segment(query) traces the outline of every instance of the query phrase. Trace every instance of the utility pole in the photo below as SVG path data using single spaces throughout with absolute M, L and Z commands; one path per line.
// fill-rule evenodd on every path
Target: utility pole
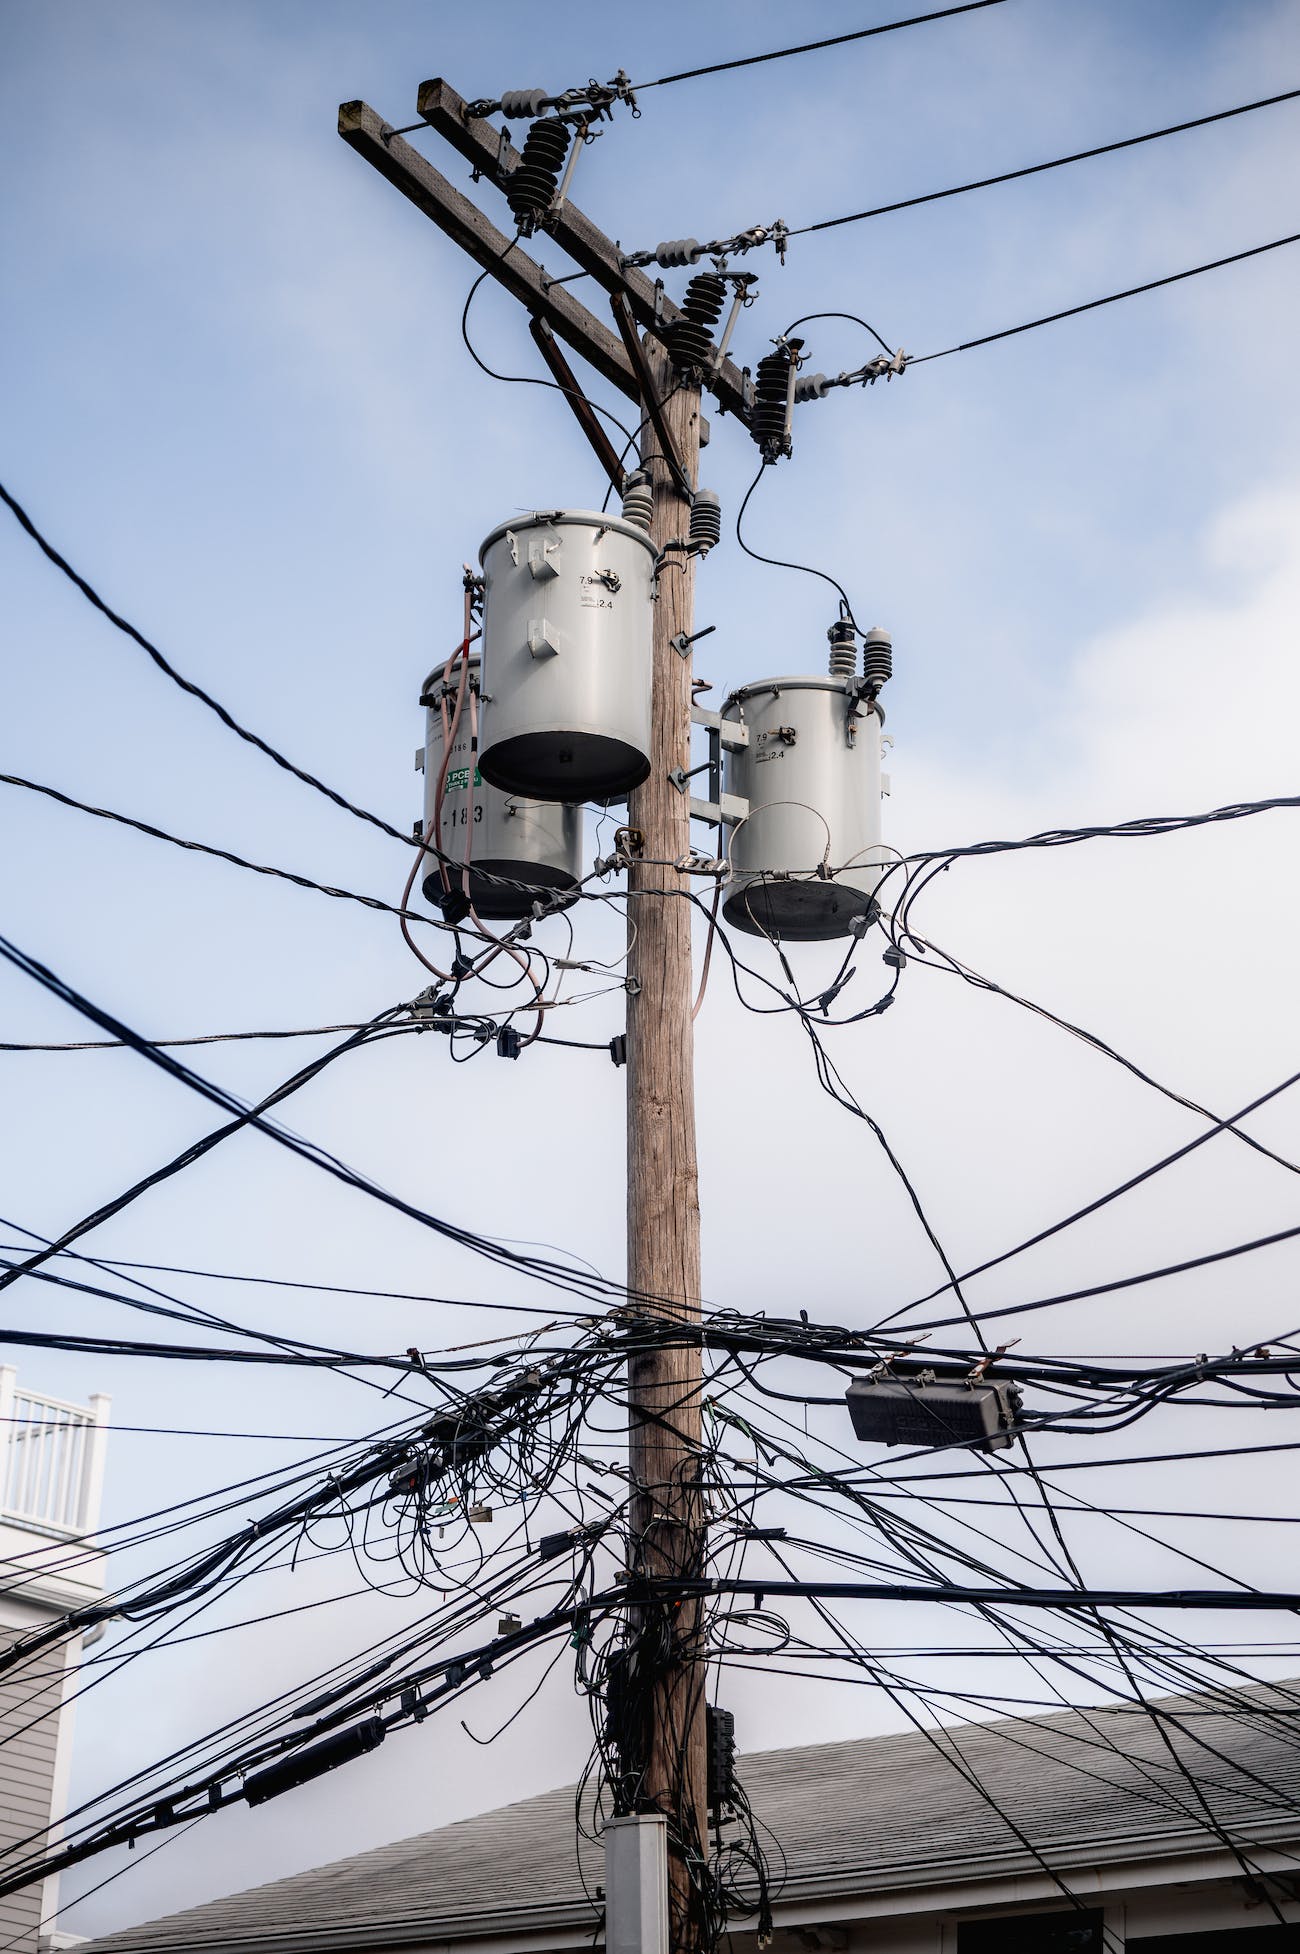
M 627 1282 L 635 1297 L 670 1324 L 686 1328 L 700 1318 L 700 1226 L 693 1077 L 691 912 L 679 863 L 691 846 L 689 797 L 669 776 L 690 769 L 691 656 L 678 648 L 693 631 L 694 558 L 681 551 L 663 557 L 654 621 L 650 776 L 629 798 L 630 825 L 641 834 L 641 855 L 629 866 L 627 1044 Z M 702 1357 L 698 1343 L 659 1348 L 632 1359 L 629 1372 L 632 1572 L 644 1578 L 696 1577 L 704 1572 L 704 1519 L 700 1476 Z M 646 1802 L 668 1815 L 669 1926 L 673 1952 L 701 1946 L 701 1923 L 685 1854 L 693 1849 L 707 1855 L 705 1667 L 697 1644 L 701 1604 L 696 1600 L 654 1612 L 642 1625 L 643 1646 L 655 1628 L 666 1659 L 653 1675 L 642 1780 Z M 676 478 L 650 425 L 641 452 L 650 466 L 655 498 L 651 537 L 659 551 L 687 534 L 698 469 L 701 394 L 697 385 L 680 384 L 657 342 L 650 341 L 647 365 L 686 484 Z
M 691 847 L 689 783 L 675 784 L 690 770 L 694 558 L 671 548 L 662 561 L 653 630 L 651 772 L 629 801 L 627 1061 L 627 1283 L 637 1306 L 679 1329 L 700 1322 L 700 1238 L 693 1076 L 689 884 L 678 866 Z M 576 207 L 563 189 L 537 223 L 610 296 L 616 331 L 598 319 L 363 102 L 340 109 L 340 136 L 529 309 L 538 345 L 608 476 L 621 489 L 616 463 L 554 340 L 561 339 L 638 406 L 644 431 L 641 457 L 654 486 L 653 542 L 660 552 L 687 537 L 701 441 L 701 385 L 673 371 L 663 336 L 683 314 Z M 638 1668 L 639 1729 L 632 1736 L 639 1805 L 666 1820 L 670 1954 L 697 1954 L 705 1939 L 697 1868 L 707 1849 L 706 1670 L 698 1640 L 702 1603 L 693 1598 L 670 1604 L 644 1600 L 632 1605 L 629 1652 Z M 698 1343 L 638 1355 L 629 1371 L 631 1581 L 703 1574 L 705 1533 L 700 1467 L 702 1358 Z M 480 175 L 503 189 L 521 160 L 507 139 L 440 79 L 419 88 L 418 112 Z M 703 379 L 721 409 L 748 423 L 754 395 L 749 379 L 725 358 L 713 357 Z

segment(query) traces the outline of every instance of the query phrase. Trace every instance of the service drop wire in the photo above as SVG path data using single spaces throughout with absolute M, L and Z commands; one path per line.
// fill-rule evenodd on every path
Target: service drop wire
M 308 1064 L 254 1106 L 243 1106 L 235 1096 L 194 1074 L 179 1062 L 132 1037 L 126 1027 L 82 1000 L 76 1004 L 87 1015 L 129 1041 L 134 1047 L 215 1103 L 237 1111 L 234 1118 L 189 1147 L 17 1264 L 10 1265 L 0 1276 L 0 1291 L 37 1269 L 81 1237 L 122 1211 L 142 1194 L 200 1159 L 229 1136 L 251 1125 L 281 1141 L 303 1156 L 337 1171 L 340 1164 L 322 1150 L 265 1121 L 263 1115 L 322 1072 L 332 1062 L 365 1043 L 404 1007 L 389 1007 L 366 1026 Z M 71 1002 L 74 998 L 48 971 L 0 937 L 0 953 L 21 970 L 41 981 Z
M 146 1576 L 103 1602 L 74 1609 L 0 1651 L 0 1674 L 43 1648 L 110 1617 L 145 1618 L 203 1594 L 228 1579 L 235 1568 L 266 1541 L 306 1526 L 316 1514 L 347 1518 L 350 1494 L 371 1488 L 387 1474 L 397 1473 L 404 1493 L 420 1501 L 427 1487 L 454 1477 L 458 1468 L 481 1477 L 489 1473 L 491 1454 L 509 1441 L 514 1430 L 552 1418 L 575 1394 L 573 1375 L 583 1361 L 582 1353 L 562 1352 L 526 1369 L 522 1360 L 496 1384 L 472 1394 L 459 1393 L 446 1377 L 422 1369 L 429 1381 L 440 1386 L 450 1405 L 393 1436 L 368 1445 L 350 1466 L 341 1466 L 288 1501 L 161 1576 Z M 446 1368 L 498 1369 L 495 1360 L 470 1358 Z M 605 1351 L 587 1352 L 585 1357 L 609 1364 Z M 392 1486 L 378 1496 L 381 1505 L 393 1498 Z M 545 1476 L 538 1482 L 541 1493 L 549 1490 Z M 403 1472 L 412 1480 L 409 1489 L 400 1479 Z
M 291 1336 L 280 1335 L 245 1325 L 188 1302 L 130 1273 L 121 1273 L 89 1256 L 78 1256 L 70 1248 L 58 1252 L 144 1292 L 137 1297 L 45 1268 L 27 1269 L 32 1278 L 120 1304 L 126 1308 L 260 1342 L 280 1352 L 302 1353 L 343 1364 L 366 1363 L 362 1355 Z M 0 1217 L 0 1225 L 14 1228 L 31 1237 L 42 1248 L 54 1248 L 53 1240 L 41 1233 Z M 0 1267 L 15 1268 L 19 1265 L 9 1261 L 0 1245 Z
M 90 584 L 46 538 L 17 499 L 0 482 L 0 499 L 49 561 L 74 585 L 81 595 L 117 629 L 138 645 L 169 680 L 209 709 L 237 737 L 256 748 L 287 773 L 326 797 L 335 805 L 409 847 L 411 839 L 387 821 L 352 802 L 316 776 L 299 767 L 261 737 L 240 723 L 219 701 L 191 679 L 186 678 L 137 627 L 111 607 Z
M 1064 1217 L 1004 1251 L 966 1270 L 962 1277 L 963 1282 L 969 1282 L 1082 1221 L 1134 1190 L 1225 1132 L 1237 1133 L 1237 1122 L 1300 1083 L 1300 1072 L 1294 1073 L 1226 1118 L 1216 1119 L 1212 1125 L 1181 1146 Z M 951 1284 L 945 1283 L 881 1318 L 873 1328 L 880 1331 L 945 1293 Z M 1300 1170 L 1279 1156 L 1271 1156 L 1294 1173 Z
M 0 936 L 0 955 L 56 996 L 178 1080 L 238 1117 L 197 1145 L 204 1152 L 231 1133 L 249 1125 L 348 1186 L 365 1193 L 444 1238 L 487 1259 L 522 1270 L 536 1280 L 594 1300 L 630 1298 L 626 1286 L 545 1257 L 520 1255 L 501 1242 L 474 1234 L 410 1203 L 355 1171 L 323 1149 L 262 1118 L 260 1108 L 251 1109 L 167 1053 L 158 1051 L 108 1012 L 95 1005 L 40 962 Z M 193 1147 L 61 1237 L 56 1246 L 0 1277 L 0 1289 L 107 1217 L 118 1212 L 158 1180 L 179 1171 L 196 1154 Z M 307 1076 L 362 1041 L 359 1033 L 309 1067 Z M 671 1298 L 648 1298 L 671 1307 Z M 267 1105 L 285 1094 L 282 1087 Z

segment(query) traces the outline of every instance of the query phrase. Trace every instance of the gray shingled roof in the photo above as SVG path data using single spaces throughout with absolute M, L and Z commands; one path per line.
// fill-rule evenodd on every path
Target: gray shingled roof
M 1219 1843 L 1194 1794 L 1144 1711 L 1115 1706 L 946 1729 L 799 1747 L 743 1757 L 740 1772 L 756 1813 L 775 1834 L 788 1860 L 787 1898 L 882 1890 L 1034 1869 L 1036 1851 L 1053 1867 L 1201 1850 Z M 569 1923 L 592 1930 L 598 1912 L 584 1896 L 575 1853 L 574 1793 L 567 1787 L 107 1937 L 88 1946 L 85 1954 L 171 1954 L 171 1950 L 443 1940 Z M 1241 1842 L 1300 1835 L 1300 1682 L 1243 1689 L 1244 1713 L 1228 1715 L 1194 1696 L 1161 1698 L 1158 1706 L 1184 1724 L 1181 1732 L 1165 1725 L 1220 1825 Z M 600 1853 L 584 1846 L 583 1862 L 592 1891 L 601 1876 Z

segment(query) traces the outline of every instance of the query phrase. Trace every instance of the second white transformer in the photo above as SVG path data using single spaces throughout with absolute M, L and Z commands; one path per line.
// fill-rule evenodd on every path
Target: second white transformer
M 477 914 L 487 921 L 527 917 L 535 900 L 559 896 L 571 901 L 581 879 L 582 813 L 579 807 L 526 800 L 488 785 L 475 762 L 473 733 L 481 713 L 481 661 L 477 652 L 469 654 L 463 690 L 459 667 L 439 666 L 427 679 L 420 698 L 426 709 L 426 741 L 421 756 L 425 778 L 424 828 L 433 835 L 436 806 L 443 855 L 450 859 L 446 871 L 431 852 L 421 870 L 425 899 L 439 907 L 447 892 L 467 895 Z M 453 737 L 443 772 L 444 725 Z
M 789 676 L 763 680 L 737 688 L 722 705 L 722 721 L 740 722 L 748 731 L 748 744 L 734 748 L 724 739 L 726 792 L 749 802 L 749 812 L 732 830 L 729 849 L 732 875 L 722 907 L 726 922 L 742 930 L 797 941 L 825 940 L 849 934 L 855 921 L 869 912 L 885 859 L 881 843 L 881 710 L 855 676 Z

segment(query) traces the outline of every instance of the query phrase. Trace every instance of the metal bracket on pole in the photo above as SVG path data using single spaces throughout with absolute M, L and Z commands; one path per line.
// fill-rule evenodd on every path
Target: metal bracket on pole
M 611 308 L 631 365 L 639 377 L 642 395 L 663 457 L 683 495 L 693 499 L 693 492 L 665 419 L 655 383 L 648 364 L 631 308 L 625 294 L 618 292 L 611 297 Z
M 750 801 L 742 797 L 722 793 L 716 801 L 703 801 L 693 798 L 690 802 L 690 818 L 716 827 L 737 825 L 749 816 L 751 809 Z
M 658 1812 L 608 1819 L 605 1829 L 605 1954 L 669 1954 L 669 1921 L 667 1871 L 667 1820 Z
M 724 718 L 719 712 L 694 705 L 690 709 L 691 723 L 706 729 L 708 736 L 709 754 L 708 761 L 688 773 L 680 769 L 670 776 L 683 793 L 693 775 L 707 769 L 709 773 L 709 797 L 707 801 L 691 800 L 691 816 L 715 826 L 734 825 L 748 816 L 751 804 L 743 797 L 724 794 L 722 790 L 722 750 L 739 750 L 749 746 L 749 729 L 742 721 Z
M 549 326 L 535 315 L 530 318 L 530 334 L 569 404 L 582 430 L 615 491 L 620 494 L 627 475 L 617 452 L 597 418 L 595 412 L 563 355 Z
M 671 641 L 673 646 L 682 658 L 690 656 L 693 644 L 716 630 L 717 626 L 707 626 L 689 635 L 683 632 L 676 635 Z

